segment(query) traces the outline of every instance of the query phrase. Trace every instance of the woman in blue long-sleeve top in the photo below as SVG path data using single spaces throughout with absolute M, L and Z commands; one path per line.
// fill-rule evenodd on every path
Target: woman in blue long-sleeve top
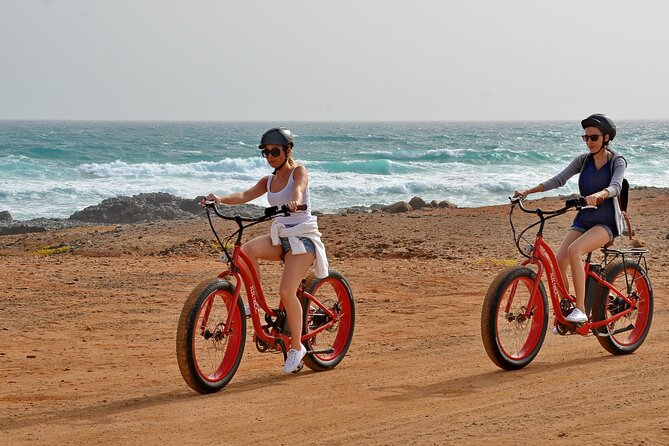
M 622 215 L 616 197 L 620 192 L 627 161 L 620 155 L 609 149 L 609 144 L 616 135 L 616 125 L 608 116 L 601 114 L 594 114 L 581 121 L 584 132 L 582 139 L 587 144 L 588 152 L 578 156 L 561 172 L 553 178 L 527 190 L 515 191 L 514 197 L 521 196 L 524 200 L 530 193 L 542 192 L 563 186 L 571 176 L 579 174 L 579 192 L 586 200 L 588 205 L 597 207 L 584 209 L 578 212 L 556 255 L 563 281 L 568 290 L 569 284 L 566 273 L 567 267 L 571 268 L 572 277 L 576 301 L 576 306 L 566 318 L 569 322 L 582 323 L 588 320 L 585 309 L 585 279 L 583 255 L 606 245 L 623 232 Z

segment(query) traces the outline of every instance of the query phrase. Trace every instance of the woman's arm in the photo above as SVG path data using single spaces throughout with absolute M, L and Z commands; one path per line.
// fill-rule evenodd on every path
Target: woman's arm
M 543 184 L 537 184 L 539 185 L 533 187 L 529 189 L 523 190 L 518 191 L 518 190 L 514 191 L 514 197 L 516 197 L 521 196 L 523 200 L 524 199 L 530 194 L 538 192 L 543 192 L 544 188 Z
M 558 188 L 564 186 L 569 179 L 580 172 L 586 157 L 588 156 L 588 154 L 584 154 L 574 158 L 572 161 L 565 169 L 555 176 L 547 181 L 541 183 L 544 191 L 546 191 Z
M 614 160 L 613 172 L 611 180 L 609 186 L 602 191 L 607 191 L 608 196 L 603 198 L 613 197 L 618 196 L 621 190 L 627 163 L 625 159 L 621 155 Z
M 261 196 L 267 192 L 267 176 L 265 176 L 253 186 L 247 190 L 242 192 L 235 192 L 221 197 L 211 193 L 205 199 L 215 201 L 216 203 L 230 205 L 243 204 Z
M 514 192 L 514 197 L 521 196 L 524 200 L 530 193 L 542 192 L 558 188 L 564 185 L 570 178 L 579 173 L 584 161 L 584 157 L 588 155 L 586 154 L 575 157 L 570 164 L 561 172 L 552 178 L 529 189 L 517 191 Z

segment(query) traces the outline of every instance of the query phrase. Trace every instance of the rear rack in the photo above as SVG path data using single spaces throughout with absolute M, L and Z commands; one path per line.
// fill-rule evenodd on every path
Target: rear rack
M 649 250 L 645 248 L 613 249 L 611 248 L 602 248 L 601 250 L 604 255 L 603 268 L 618 257 L 622 257 L 623 263 L 628 259 L 632 260 L 635 264 L 631 280 L 626 268 L 625 271 L 625 276 L 627 288 L 629 290 L 631 284 L 642 274 L 640 271 L 640 266 L 647 275 L 648 271 L 645 255 Z
M 622 257 L 623 261 L 624 261 L 628 258 L 636 259 L 637 266 L 643 261 L 643 266 L 645 270 L 647 270 L 646 265 L 645 254 L 649 250 L 645 248 L 615 249 L 609 248 L 602 248 L 601 251 L 604 255 L 604 265 L 605 265 L 619 257 Z

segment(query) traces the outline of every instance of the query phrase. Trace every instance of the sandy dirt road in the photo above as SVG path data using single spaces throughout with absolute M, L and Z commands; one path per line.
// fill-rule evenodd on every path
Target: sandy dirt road
M 31 235 L 5 236 L 0 242 L 0 445 L 47 444 L 286 444 L 370 445 L 513 444 L 669 444 L 669 285 L 668 196 L 665 191 L 635 191 L 634 216 L 648 247 L 655 298 L 655 314 L 649 338 L 635 354 L 615 357 L 603 350 L 594 338 L 547 336 L 542 350 L 530 366 L 515 372 L 502 372 L 487 358 L 480 337 L 481 303 L 493 275 L 518 256 L 511 243 L 506 219 L 508 207 L 423 211 L 400 215 L 372 214 L 321 217 L 321 226 L 331 259 L 331 266 L 345 273 L 352 286 L 357 304 L 356 332 L 347 358 L 333 371 L 318 373 L 305 370 L 291 377 L 281 374 L 282 357 L 256 351 L 248 336 L 243 361 L 232 382 L 218 394 L 202 396 L 186 387 L 175 359 L 176 324 L 185 297 L 200 280 L 213 276 L 222 268 L 205 244 L 210 237 L 205 221 L 193 221 L 114 227 L 78 228 Z M 275 296 L 279 266 L 264 265 L 266 292 Z M 35 249 L 61 244 L 77 248 L 59 255 L 36 255 Z M 570 218 L 558 221 L 547 237 L 552 244 L 560 240 Z M 558 203 L 547 199 L 541 205 Z

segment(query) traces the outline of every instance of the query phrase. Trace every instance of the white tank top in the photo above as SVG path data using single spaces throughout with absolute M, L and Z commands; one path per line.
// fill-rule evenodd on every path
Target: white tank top
M 281 190 L 277 192 L 271 192 L 271 183 L 274 175 L 269 175 L 267 182 L 267 198 L 270 206 L 281 206 L 291 201 L 294 184 L 293 176 L 295 169 L 292 169 L 290 173 L 288 181 L 285 187 Z M 283 216 L 276 217 L 276 221 L 285 225 L 294 225 L 303 223 L 311 219 L 311 208 L 309 190 L 307 185 L 303 194 L 303 202 L 308 205 L 306 211 L 298 211 L 287 217 Z

